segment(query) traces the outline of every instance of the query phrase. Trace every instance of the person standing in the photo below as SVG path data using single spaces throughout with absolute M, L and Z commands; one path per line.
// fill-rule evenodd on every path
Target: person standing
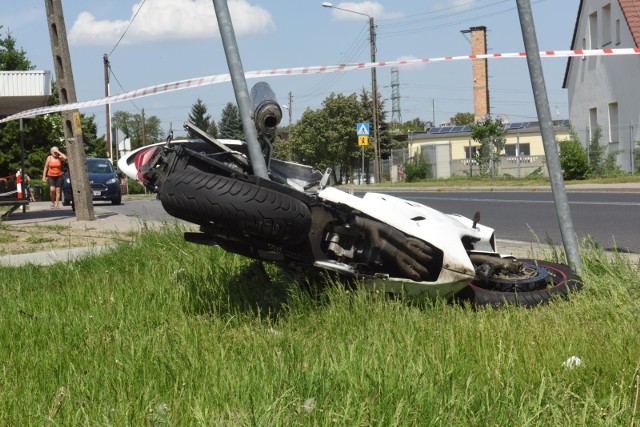
M 67 160 L 67 156 L 60 151 L 55 145 L 50 151 L 51 154 L 47 157 L 43 171 L 43 183 L 48 182 L 50 193 L 51 205 L 51 209 L 59 209 L 59 203 L 61 198 L 61 194 L 63 182 L 63 173 L 62 163 Z

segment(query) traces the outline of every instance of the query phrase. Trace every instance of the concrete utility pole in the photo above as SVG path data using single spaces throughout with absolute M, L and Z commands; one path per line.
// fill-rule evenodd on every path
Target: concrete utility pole
M 112 149 L 111 126 L 111 116 L 110 105 L 108 102 L 105 106 L 106 118 L 106 147 L 107 157 L 112 158 Z M 104 68 L 105 94 L 106 98 L 110 96 L 109 66 L 108 54 L 104 54 L 103 58 Z
M 80 118 L 78 110 L 62 112 L 63 127 L 69 163 L 70 173 L 73 190 L 73 201 L 77 220 L 90 221 L 95 220 L 91 189 L 89 184 L 86 166 L 86 160 Z M 65 104 L 77 102 L 65 25 L 61 0 L 45 0 L 46 11 L 53 59 L 57 81 L 60 103 Z
M 373 116 L 373 124 L 374 154 L 375 158 L 374 167 L 374 171 L 376 178 L 376 183 L 382 183 L 382 173 L 381 150 L 379 138 L 378 123 L 378 101 L 377 84 L 376 67 L 371 67 L 372 94 Z M 376 63 L 376 39 L 374 19 L 373 16 L 369 16 L 370 42 L 371 62 Z
M 554 134 L 551 114 L 542 67 L 530 0 L 516 0 L 523 37 L 535 103 L 539 121 L 551 184 L 552 193 L 554 198 L 559 225 L 568 262 L 578 273 L 582 273 L 582 265 L 565 188 L 559 157 L 557 145 Z

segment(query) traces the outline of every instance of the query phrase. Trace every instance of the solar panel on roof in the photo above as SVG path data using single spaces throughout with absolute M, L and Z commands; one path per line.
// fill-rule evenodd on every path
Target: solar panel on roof
M 442 127 L 442 131 L 440 132 L 444 133 L 448 133 L 451 132 L 452 127 L 450 126 L 446 126 L 448 127 Z
M 454 126 L 451 130 L 451 132 L 461 132 L 464 127 L 465 126 Z

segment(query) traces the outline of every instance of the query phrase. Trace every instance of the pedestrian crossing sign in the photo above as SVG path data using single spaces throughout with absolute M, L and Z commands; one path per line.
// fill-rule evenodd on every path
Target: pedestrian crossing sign
M 357 135 L 360 136 L 369 136 L 369 123 L 358 123 L 357 126 Z

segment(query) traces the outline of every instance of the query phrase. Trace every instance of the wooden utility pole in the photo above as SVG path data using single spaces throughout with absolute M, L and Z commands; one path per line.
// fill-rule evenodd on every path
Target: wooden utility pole
M 73 201 L 77 220 L 90 221 L 95 220 L 91 189 L 89 184 L 86 166 L 86 159 L 79 110 L 62 111 L 63 127 L 69 163 L 70 174 L 73 191 Z M 44 0 L 46 8 L 52 53 L 60 103 L 65 104 L 77 102 L 68 44 L 61 0 Z

